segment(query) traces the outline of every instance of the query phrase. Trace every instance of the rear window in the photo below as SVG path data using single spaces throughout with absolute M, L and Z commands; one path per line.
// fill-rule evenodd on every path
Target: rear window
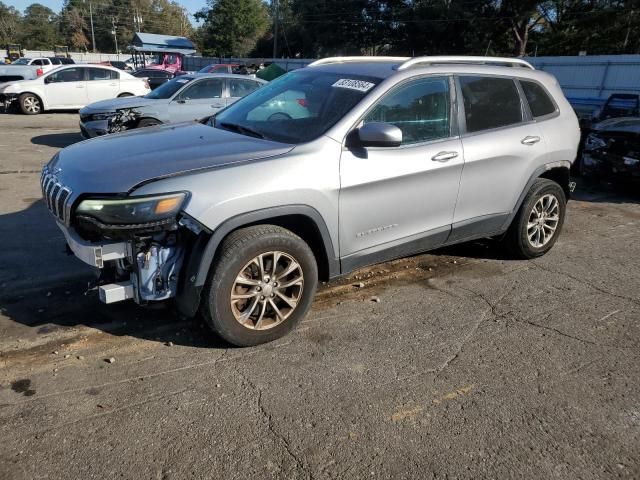
M 534 118 L 540 117 L 554 113 L 556 108 L 552 100 L 542 86 L 534 82 L 519 80 L 530 108 L 532 114 Z
M 114 80 L 119 78 L 118 72 L 112 70 L 97 68 L 89 68 L 89 80 L 91 81 L 110 80 Z
M 464 102 L 467 132 L 477 132 L 521 123 L 523 119 L 520 95 L 513 79 L 492 77 L 461 76 L 460 81 Z

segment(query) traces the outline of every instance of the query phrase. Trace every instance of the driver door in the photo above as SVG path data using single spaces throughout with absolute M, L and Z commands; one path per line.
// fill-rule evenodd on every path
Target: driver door
M 71 68 L 57 69 L 45 78 L 45 82 L 44 89 L 49 109 L 62 108 L 80 108 L 84 106 L 88 103 L 88 98 L 85 75 L 86 68 L 80 67 L 69 67 Z
M 464 160 L 461 141 L 456 133 L 452 81 L 448 76 L 426 77 L 409 81 L 393 89 L 377 102 L 364 117 L 360 125 L 370 122 L 385 122 L 396 126 L 402 131 L 403 141 L 399 147 L 365 147 L 343 148 L 340 167 L 341 187 L 339 204 L 340 232 L 340 252 L 344 268 L 350 269 L 438 246 L 446 240 L 450 232 Z
M 214 114 L 225 106 L 223 95 L 224 82 L 222 78 L 206 78 L 199 80 L 195 80 L 187 86 L 174 97 L 170 103 L 169 110 L 170 122 L 174 123 L 201 119 Z

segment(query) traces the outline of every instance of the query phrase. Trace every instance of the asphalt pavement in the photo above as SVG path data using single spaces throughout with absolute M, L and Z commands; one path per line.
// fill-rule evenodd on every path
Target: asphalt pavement
M 224 479 L 499 478 L 556 479 L 640 478 L 640 193 L 615 191 L 610 185 L 580 183 L 569 208 L 563 235 L 549 254 L 533 261 L 508 261 L 492 241 L 476 242 L 364 269 L 343 280 L 322 286 L 310 314 L 292 334 L 271 344 L 245 349 L 231 348 L 211 334 L 199 320 L 179 320 L 170 309 L 144 309 L 131 304 L 102 305 L 86 284 L 93 276 L 79 261 L 65 254 L 62 235 L 40 201 L 39 170 L 58 149 L 79 140 L 76 114 L 59 113 L 34 116 L 0 114 L 0 314 L 0 479 Z

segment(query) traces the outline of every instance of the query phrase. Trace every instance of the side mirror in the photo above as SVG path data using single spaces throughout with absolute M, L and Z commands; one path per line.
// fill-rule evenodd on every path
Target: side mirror
M 44 78 L 44 83 L 47 84 L 52 83 L 52 78 L 51 76 Z
M 403 137 L 402 132 L 399 128 L 392 124 L 381 122 L 371 122 L 365 124 L 357 130 L 357 137 L 359 145 L 363 147 L 397 147 L 401 145 Z

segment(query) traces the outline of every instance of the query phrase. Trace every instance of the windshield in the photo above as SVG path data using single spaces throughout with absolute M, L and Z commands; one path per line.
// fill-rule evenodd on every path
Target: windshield
M 154 90 L 145 96 L 145 98 L 152 99 L 167 99 L 171 98 L 174 94 L 193 79 L 193 77 L 181 76 L 164 83 Z
M 28 62 L 32 60 L 29 58 L 21 58 L 13 62 L 12 63 L 12 64 L 17 65 L 28 65 Z
M 310 141 L 322 135 L 349 111 L 379 83 L 381 79 L 356 75 L 314 71 L 310 69 L 291 72 L 275 80 L 238 101 L 215 116 L 215 127 L 286 143 L 298 144 Z

